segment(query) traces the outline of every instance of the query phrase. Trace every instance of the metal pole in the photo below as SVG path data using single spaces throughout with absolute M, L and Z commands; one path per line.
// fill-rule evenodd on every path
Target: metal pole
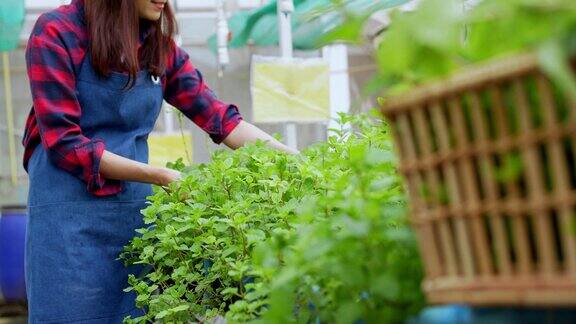
M 277 0 L 277 9 L 279 33 L 279 41 L 281 56 L 283 59 L 290 60 L 293 56 L 292 30 L 291 21 L 291 16 L 294 10 L 294 5 L 292 0 Z M 297 149 L 297 127 L 296 123 L 288 122 L 285 127 L 286 137 L 286 145 L 294 149 Z
M 13 106 L 12 97 L 11 78 L 9 58 L 9 54 L 6 52 L 2 53 L 4 76 L 5 95 L 6 111 L 6 115 L 8 131 L 9 155 L 10 160 L 11 180 L 12 183 L 15 187 L 17 184 L 17 171 L 16 148 L 14 138 L 14 123 Z

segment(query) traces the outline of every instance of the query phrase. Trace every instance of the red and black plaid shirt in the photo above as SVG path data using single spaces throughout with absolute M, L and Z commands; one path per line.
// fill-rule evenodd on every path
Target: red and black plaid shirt
M 73 0 L 71 4 L 44 14 L 38 19 L 28 42 L 26 53 L 26 59 L 33 100 L 33 105 L 26 123 L 23 143 L 25 150 L 23 164 L 27 171 L 28 162 L 36 146 L 40 144 L 48 151 L 51 160 L 54 164 L 78 177 L 87 183 L 88 191 L 96 195 L 109 195 L 117 193 L 122 189 L 118 181 L 107 181 L 99 173 L 100 160 L 105 147 L 105 143 L 85 137 L 79 125 L 81 110 L 76 91 L 76 76 L 87 52 L 88 44 L 87 30 L 84 18 L 84 0 Z M 218 100 L 204 82 L 200 73 L 191 63 L 188 56 L 182 49 L 174 46 L 175 50 L 167 62 L 166 74 L 163 79 L 164 99 L 179 110 L 210 135 L 214 142 L 219 143 L 229 134 L 242 119 L 236 106 L 226 104 Z

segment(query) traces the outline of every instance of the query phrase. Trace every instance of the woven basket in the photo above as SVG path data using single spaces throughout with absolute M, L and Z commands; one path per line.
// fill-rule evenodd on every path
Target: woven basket
M 468 70 L 448 80 L 421 87 L 405 95 L 387 100 L 381 110 L 391 124 L 401 162 L 400 170 L 405 178 L 410 200 L 412 222 L 417 233 L 426 275 L 423 287 L 430 303 L 467 303 L 474 305 L 576 306 L 576 102 L 563 96 L 540 71 L 536 57 L 532 55 L 523 55 Z

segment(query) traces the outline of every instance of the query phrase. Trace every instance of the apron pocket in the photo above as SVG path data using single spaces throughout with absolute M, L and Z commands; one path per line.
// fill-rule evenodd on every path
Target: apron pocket
M 144 226 L 140 212 L 145 206 L 144 200 L 137 202 L 73 202 L 35 206 L 30 207 L 27 249 L 27 276 L 29 292 L 29 315 L 31 322 L 55 321 L 60 322 L 104 318 L 126 313 L 134 309 L 134 295 L 122 292 L 128 286 L 127 279 L 129 273 L 139 274 L 140 267 L 127 268 L 117 259 L 123 248 L 136 234 L 134 230 Z

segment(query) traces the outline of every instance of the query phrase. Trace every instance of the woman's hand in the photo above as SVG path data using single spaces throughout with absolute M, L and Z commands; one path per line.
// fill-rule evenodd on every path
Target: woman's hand
M 224 139 L 223 143 L 232 149 L 236 149 L 242 146 L 246 143 L 254 142 L 258 140 L 261 140 L 267 143 L 268 146 L 291 154 L 299 154 L 299 151 L 289 147 L 278 141 L 273 137 L 261 130 L 255 126 L 245 121 L 241 121 L 231 133 Z
M 158 168 L 157 171 L 157 180 L 155 181 L 155 185 L 166 186 L 173 182 L 177 181 L 181 179 L 181 173 L 175 170 L 167 168 Z
M 105 150 L 101 158 L 100 171 L 105 178 L 154 184 L 161 186 L 165 186 L 181 178 L 181 173 L 172 169 L 156 167 L 136 161 L 128 159 Z

